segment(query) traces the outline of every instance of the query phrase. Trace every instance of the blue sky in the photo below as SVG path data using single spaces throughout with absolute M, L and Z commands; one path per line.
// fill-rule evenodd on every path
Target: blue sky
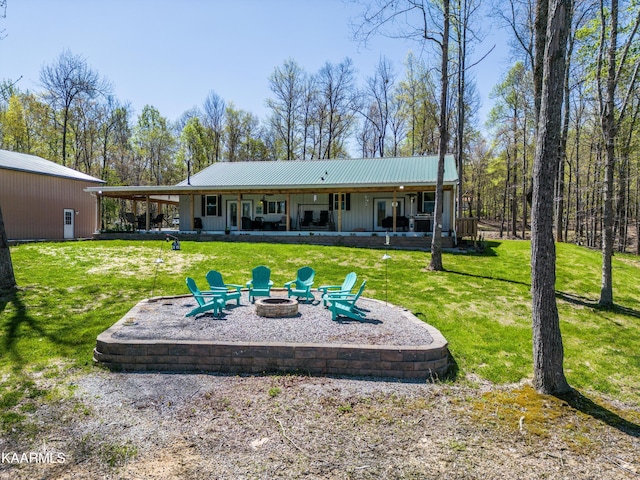
M 340 63 L 346 56 L 351 58 L 361 78 L 371 75 L 382 54 L 389 58 L 400 78 L 404 71 L 403 63 L 409 48 L 418 51 L 417 45 L 400 40 L 377 37 L 367 49 L 351 39 L 350 19 L 355 19 L 361 9 L 340 0 L 7 0 L 6 18 L 0 21 L 5 37 L 0 43 L 0 79 L 24 77 L 17 85 L 23 90 L 39 91 L 39 74 L 43 65 L 53 63 L 64 49 L 84 57 L 90 66 L 113 84 L 118 100 L 130 102 L 137 116 L 146 104 L 154 105 L 163 116 L 175 121 L 185 110 L 201 105 L 212 89 L 225 100 L 264 119 L 268 114 L 264 101 L 271 95 L 268 85 L 269 75 L 291 57 L 309 73 L 315 73 L 325 62 Z M 508 65 L 504 35 L 493 25 L 489 25 L 488 37 L 484 45 L 476 48 L 478 57 L 496 42 L 497 47 L 484 62 L 473 71 L 483 103 L 480 113 L 482 123 L 490 107 L 488 94 L 504 73 Z

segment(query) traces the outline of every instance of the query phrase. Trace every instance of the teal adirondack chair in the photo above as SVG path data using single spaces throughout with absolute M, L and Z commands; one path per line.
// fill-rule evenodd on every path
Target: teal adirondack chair
M 345 279 L 341 285 L 326 285 L 318 287 L 318 289 L 322 294 L 323 305 L 326 307 L 327 305 L 327 296 L 332 293 L 338 294 L 339 293 L 346 294 L 350 294 L 356 282 L 357 278 L 357 274 L 355 272 L 351 272 L 346 275 Z
M 193 316 L 213 310 L 213 315 L 219 315 L 224 305 L 224 297 L 216 294 L 205 294 L 201 292 L 192 278 L 186 277 L 186 283 L 193 296 L 199 305 L 186 314 L 187 317 Z
M 288 297 L 296 296 L 299 299 L 304 297 L 305 301 L 310 300 L 314 300 L 314 296 L 311 292 L 311 287 L 314 283 L 315 271 L 310 266 L 305 266 L 298 270 L 296 279 L 285 283 L 284 285 L 288 290 Z
M 225 284 L 222 277 L 221 273 L 215 270 L 211 270 L 205 275 L 209 285 L 209 290 L 202 293 L 211 293 L 224 295 L 225 301 L 225 305 L 230 300 L 236 300 L 236 304 L 240 305 L 241 290 L 243 286 L 234 284 Z
M 343 316 L 357 320 L 364 320 L 366 317 L 366 312 L 355 305 L 364 290 L 366 284 L 366 280 L 364 280 L 356 294 L 342 294 L 340 293 L 328 294 L 327 299 L 332 316 L 332 320 L 336 320 L 338 316 Z
M 273 283 L 270 279 L 270 269 L 265 266 L 257 266 L 252 271 L 252 279 L 245 284 L 249 290 L 249 298 L 252 304 L 255 300 L 255 297 L 270 297 L 270 290 Z

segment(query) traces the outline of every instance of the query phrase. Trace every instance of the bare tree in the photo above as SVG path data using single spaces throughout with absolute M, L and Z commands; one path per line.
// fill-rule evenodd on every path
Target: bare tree
M 380 34 L 395 38 L 415 39 L 423 45 L 428 42 L 436 47 L 440 57 L 440 79 L 438 161 L 431 254 L 429 269 L 437 271 L 443 270 L 442 259 L 442 228 L 444 161 L 448 145 L 449 134 L 448 129 L 449 53 L 449 41 L 451 17 L 450 0 L 378 0 L 373 2 L 362 15 L 360 24 L 356 26 L 355 37 L 366 43 L 373 35 Z
M 224 123 L 226 107 L 225 101 L 213 91 L 211 91 L 205 101 L 204 106 L 205 117 L 204 122 L 205 126 L 210 130 L 213 136 L 213 157 L 209 161 L 212 163 L 220 161 L 222 154 L 222 147 L 224 132 Z
M 600 118 L 600 124 L 606 155 L 603 222 L 604 228 L 602 246 L 602 278 L 599 305 L 603 307 L 610 307 L 614 306 L 613 295 L 612 260 L 614 239 L 613 235 L 614 213 L 613 201 L 614 193 L 615 144 L 619 128 L 627 113 L 627 109 L 634 91 L 640 68 L 640 62 L 636 62 L 627 85 L 627 89 L 622 100 L 616 106 L 616 92 L 626 67 L 632 55 L 630 51 L 635 36 L 640 26 L 640 10 L 637 11 L 637 15 L 631 24 L 621 54 L 618 58 L 618 0 L 611 0 L 608 15 L 605 11 L 604 0 L 601 0 L 600 7 L 601 35 L 596 76 L 597 81 L 598 111 Z M 608 36 L 609 40 L 606 58 L 604 52 L 607 35 L 607 15 L 609 20 Z M 603 72 L 606 67 L 605 81 L 603 82 Z
M 297 158 L 297 150 L 301 140 L 299 134 L 301 119 L 301 109 L 304 99 L 303 95 L 305 80 L 305 73 L 294 60 L 286 60 L 282 68 L 276 68 L 269 78 L 269 85 L 276 98 L 267 100 L 267 105 L 271 110 L 270 122 L 278 141 L 282 143 L 286 152 L 284 156 L 287 161 Z
M 62 150 L 62 164 L 67 165 L 67 142 L 69 123 L 74 105 L 83 97 L 94 98 L 101 94 L 108 94 L 111 89 L 110 84 L 89 67 L 83 57 L 73 54 L 68 50 L 64 50 L 55 63 L 43 67 L 40 74 L 40 82 L 47 91 L 45 95 L 51 106 L 55 116 L 58 112 L 61 116 Z
M 534 70 L 542 73 L 540 107 L 534 163 L 532 214 L 531 273 L 534 386 L 539 392 L 548 394 L 567 392 L 570 388 L 563 371 L 564 354 L 555 293 L 556 271 L 555 267 L 556 255 L 553 231 L 553 207 L 554 183 L 557 173 L 561 139 L 561 126 L 567 39 L 571 20 L 572 0 L 550 0 L 546 11 L 539 11 L 545 18 L 544 24 L 538 17 L 536 24 L 545 29 L 542 67 Z

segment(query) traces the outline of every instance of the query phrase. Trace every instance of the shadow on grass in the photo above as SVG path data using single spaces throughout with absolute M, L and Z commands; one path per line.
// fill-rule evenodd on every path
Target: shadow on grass
M 617 414 L 606 408 L 596 403 L 576 390 L 573 390 L 565 394 L 557 394 L 556 397 L 566 402 L 573 408 L 622 432 L 636 438 L 640 438 L 640 425 L 629 421 L 621 417 Z
M 562 292 L 557 292 L 556 297 L 568 303 L 589 308 L 596 310 L 605 310 L 620 314 L 637 318 L 640 318 L 640 312 L 630 308 L 618 305 L 615 305 L 611 308 L 601 307 L 598 302 L 578 295 Z
M 485 280 L 489 280 L 509 283 L 513 284 L 520 285 L 530 288 L 531 284 L 527 282 L 520 281 L 501 278 L 487 276 L 456 271 L 444 269 L 446 273 L 448 273 L 463 276 L 481 279 Z
M 57 345 L 70 345 L 70 343 L 45 330 L 41 325 L 28 314 L 28 310 L 24 303 L 21 299 L 19 290 L 4 295 L 0 300 L 0 314 L 4 313 L 8 305 L 12 304 L 15 310 L 12 316 L 1 322 L 2 328 L 2 332 L 0 335 L 2 342 L 0 350 L 4 355 L 10 355 L 12 359 L 12 367 L 16 369 L 20 369 L 27 363 L 29 359 L 24 359 L 19 351 L 18 345 L 19 341 L 25 334 L 24 330 L 28 329 L 35 333 L 39 336 L 48 340 Z
M 451 249 L 447 249 L 447 253 L 458 255 L 464 255 L 482 257 L 497 257 L 495 250 L 502 243 L 498 241 L 477 241 L 475 246 L 473 242 L 465 239 L 460 241 L 457 248 Z

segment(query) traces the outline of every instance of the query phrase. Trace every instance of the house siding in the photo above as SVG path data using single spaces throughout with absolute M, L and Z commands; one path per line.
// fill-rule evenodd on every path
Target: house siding
M 84 191 L 85 188 L 95 186 L 97 183 L 15 170 L 0 169 L 0 201 L 8 240 L 43 239 L 64 239 L 64 209 L 74 209 L 74 238 L 89 238 L 95 232 L 97 223 L 97 202 L 95 197 Z

